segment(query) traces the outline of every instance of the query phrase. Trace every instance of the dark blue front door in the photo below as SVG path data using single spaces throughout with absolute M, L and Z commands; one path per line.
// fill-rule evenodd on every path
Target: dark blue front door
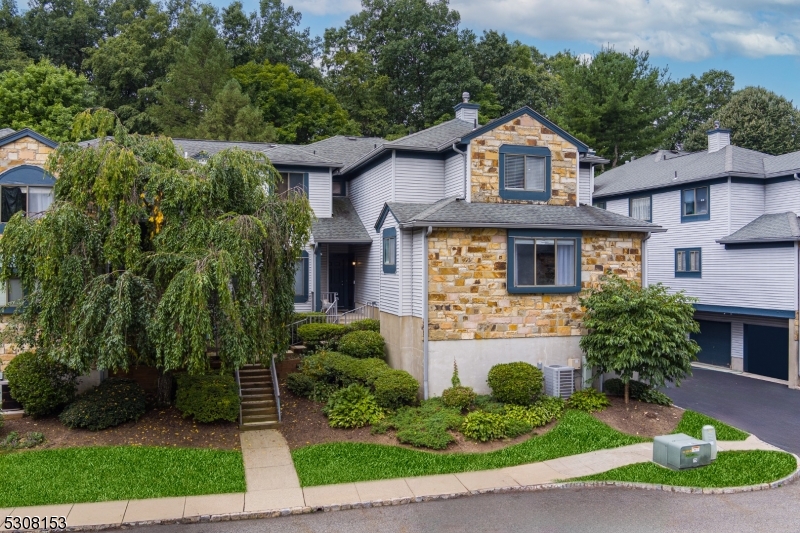
M 691 338 L 697 342 L 701 349 L 698 355 L 698 362 L 714 365 L 730 367 L 731 359 L 731 324 L 727 322 L 719 322 L 702 320 L 698 320 L 700 327 L 700 332 L 691 334 Z
M 744 324 L 744 371 L 746 372 L 784 380 L 788 380 L 788 366 L 789 332 L 788 328 Z
M 353 291 L 354 270 L 352 254 L 331 254 L 329 260 L 329 291 L 338 293 L 339 303 L 338 305 L 340 309 L 352 309 L 354 306 L 354 289 Z

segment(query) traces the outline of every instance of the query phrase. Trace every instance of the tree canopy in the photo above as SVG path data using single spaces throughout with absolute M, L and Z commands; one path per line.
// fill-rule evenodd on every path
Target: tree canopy
M 89 148 L 63 142 L 49 159 L 47 169 L 58 176 L 53 207 L 40 217 L 13 216 L 0 241 L 0 278 L 20 277 L 26 295 L 5 335 L 83 373 L 93 368 L 124 370 L 137 363 L 154 365 L 166 372 L 177 369 L 200 372 L 209 369 L 208 350 L 217 351 L 224 369 L 237 368 L 246 363 L 268 361 L 272 353 L 283 353 L 288 343 L 285 325 L 293 312 L 294 264 L 310 234 L 311 210 L 305 195 L 272 195 L 278 175 L 264 155 L 235 149 L 212 155 L 204 164 L 181 156 L 169 138 L 129 134 L 107 110 L 79 114 L 74 127 L 76 137 L 88 135 L 101 139 Z

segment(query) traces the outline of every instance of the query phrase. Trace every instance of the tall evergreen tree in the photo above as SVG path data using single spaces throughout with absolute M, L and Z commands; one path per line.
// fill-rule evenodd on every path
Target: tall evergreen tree
M 687 141 L 690 134 L 712 118 L 721 108 L 729 102 L 733 94 L 734 84 L 734 77 L 729 71 L 709 70 L 698 77 L 692 75 L 668 86 L 668 90 L 671 102 L 670 106 L 673 114 L 673 132 L 669 140 L 669 148 L 682 147 Z
M 265 124 L 261 111 L 257 107 L 253 106 L 247 94 L 243 94 L 240 85 L 235 79 L 230 79 L 218 94 L 210 109 L 205 113 L 201 120 L 196 134 L 201 138 L 232 141 L 272 141 L 276 139 L 276 133 L 273 126 Z

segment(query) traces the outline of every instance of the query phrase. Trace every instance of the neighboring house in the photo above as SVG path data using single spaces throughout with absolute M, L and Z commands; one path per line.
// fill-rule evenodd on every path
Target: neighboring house
M 798 387 L 798 311 L 800 232 L 797 215 L 800 211 L 800 152 L 774 156 L 730 145 L 730 131 L 717 127 L 707 133 L 709 142 L 707 151 L 693 153 L 658 151 L 603 173 L 595 179 L 594 205 L 615 213 L 653 222 L 667 229 L 666 233 L 654 234 L 645 245 L 645 283 L 661 283 L 697 298 L 695 318 L 700 322 L 701 332 L 693 336 L 701 347 L 700 362 L 783 380 L 791 387 Z
M 7 129 L 0 129 L 0 235 L 13 214 L 22 211 L 32 215 L 45 211 L 52 202 L 55 179 L 42 169 L 49 155 L 57 145 L 57 143 L 27 128 L 17 131 Z M 6 323 L 7 317 L 14 311 L 14 302 L 22 297 L 22 287 L 20 281 L 13 279 L 0 285 L 0 324 Z M 0 343 L 0 366 L 3 366 L 15 356 L 17 351 L 14 345 Z

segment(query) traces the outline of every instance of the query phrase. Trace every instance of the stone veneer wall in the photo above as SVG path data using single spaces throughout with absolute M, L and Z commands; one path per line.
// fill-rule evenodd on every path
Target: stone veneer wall
M 435 229 L 428 239 L 429 267 L 429 337 L 432 341 L 473 339 L 543 337 L 550 336 L 580 336 L 586 333 L 581 321 L 583 315 L 578 294 L 509 294 L 506 289 L 507 237 L 505 229 L 450 229 Z M 623 277 L 641 282 L 641 244 L 642 234 L 593 231 L 583 232 L 581 255 L 581 275 L 583 290 L 598 286 L 600 277 L 609 269 Z
M 30 137 L 25 137 L 0 147 L 0 173 L 16 166 L 26 164 L 43 167 L 53 149 L 46 145 L 41 143 Z M 19 351 L 15 345 L 0 343 L 0 366 L 4 367 Z M 0 330 L 4 329 L 9 320 L 9 315 L 0 315 Z
M 470 146 L 471 202 L 508 203 L 545 203 L 553 205 L 562 205 L 576 206 L 578 188 L 577 159 L 578 155 L 576 147 L 556 134 L 528 115 L 524 115 L 519 118 L 501 125 L 494 129 L 472 140 Z M 502 199 L 499 194 L 499 146 L 504 145 L 515 145 L 548 147 L 551 151 L 551 199 L 546 202 L 534 202 Z

